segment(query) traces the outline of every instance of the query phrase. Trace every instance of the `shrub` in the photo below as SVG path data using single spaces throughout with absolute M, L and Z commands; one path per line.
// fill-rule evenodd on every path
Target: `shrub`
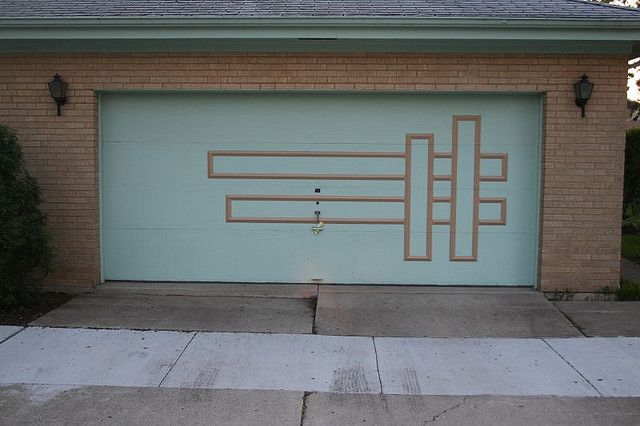
M 624 188 L 623 223 L 626 232 L 640 232 L 640 129 L 636 128 L 628 130 L 626 138 L 625 155 Z
M 39 280 L 49 269 L 52 256 L 52 252 L 44 214 L 40 210 L 40 193 L 35 181 L 27 172 L 16 134 L 8 128 L 0 125 L 0 305 L 7 307 L 21 306 L 33 302 L 40 293 Z
M 622 242 L 621 246 L 622 252 L 622 256 L 630 260 L 636 261 L 640 261 L 640 235 L 634 234 L 623 234 L 622 237 Z
M 618 300 L 623 301 L 640 301 L 640 283 L 634 282 L 627 280 L 621 280 L 620 285 L 618 292 Z

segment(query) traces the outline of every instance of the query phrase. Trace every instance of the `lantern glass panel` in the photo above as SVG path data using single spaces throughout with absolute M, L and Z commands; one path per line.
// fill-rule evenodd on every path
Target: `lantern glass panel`
M 585 100 L 589 100 L 591 96 L 593 88 L 593 83 L 592 83 L 588 81 L 582 81 L 579 83 L 580 91 L 580 98 Z

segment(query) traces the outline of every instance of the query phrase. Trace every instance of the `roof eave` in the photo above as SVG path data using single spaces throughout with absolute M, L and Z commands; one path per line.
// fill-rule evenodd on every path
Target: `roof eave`
M 429 49 L 431 44 L 446 42 L 440 49 L 472 49 L 471 42 L 485 42 L 485 50 L 499 52 L 504 50 L 505 43 L 511 43 L 508 49 L 518 51 L 513 43 L 528 42 L 532 51 L 549 52 L 619 52 L 631 53 L 632 44 L 640 41 L 640 20 L 592 20 L 452 18 L 363 17 L 335 18 L 271 18 L 218 18 L 196 17 L 124 18 L 71 18 L 0 18 L 0 40 L 20 42 L 24 44 L 5 43 L 1 51 L 28 51 L 40 41 L 82 42 L 82 49 L 91 49 L 92 43 L 111 42 L 115 45 L 128 41 L 155 40 L 181 42 L 183 49 L 188 49 L 186 42 L 197 41 L 198 49 L 209 47 L 202 42 L 213 43 L 211 49 L 217 48 L 214 44 L 224 40 L 230 50 L 269 41 L 279 48 L 285 43 L 296 44 L 296 49 L 304 49 L 299 40 L 332 40 L 321 49 L 371 49 L 375 41 L 394 43 L 394 50 L 401 50 L 412 43 L 415 49 Z M 561 43 L 573 46 L 560 48 Z M 241 44 L 228 44 L 235 40 Z

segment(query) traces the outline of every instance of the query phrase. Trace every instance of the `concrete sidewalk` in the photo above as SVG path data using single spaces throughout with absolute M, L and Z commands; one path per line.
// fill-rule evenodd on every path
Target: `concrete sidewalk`
M 10 385 L 0 387 L 0 425 L 58 424 L 67 426 L 104 425 L 207 425 L 244 426 L 248 425 L 273 426 L 350 426 L 362 424 L 383 426 L 436 424 L 457 426 L 467 424 L 479 426 L 530 426 L 569 425 L 592 426 L 637 426 L 640 415 L 640 398 L 509 397 L 489 396 L 424 396 L 368 395 L 279 391 L 227 390 L 89 386 Z
M 545 395 L 581 397 L 640 397 L 640 338 L 497 339 L 493 338 L 455 339 L 327 336 L 300 334 L 225 333 L 71 329 L 29 327 L 0 344 L 0 384 L 87 385 L 206 389 L 278 390 L 359 394 L 438 395 L 493 395 L 516 396 Z

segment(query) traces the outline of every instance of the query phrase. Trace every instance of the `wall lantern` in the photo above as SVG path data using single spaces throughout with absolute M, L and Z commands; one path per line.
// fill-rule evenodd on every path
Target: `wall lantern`
M 576 105 L 580 107 L 582 112 L 580 117 L 585 118 L 585 107 L 591 96 L 594 84 L 589 81 L 587 75 L 583 74 L 580 80 L 574 84 L 575 97 L 576 97 L 575 101 Z
M 61 77 L 57 72 L 53 77 L 53 78 L 48 84 L 48 86 L 51 96 L 54 100 L 56 102 L 57 114 L 59 117 L 61 114 L 61 105 L 66 104 L 67 100 L 66 93 L 68 85 Z

